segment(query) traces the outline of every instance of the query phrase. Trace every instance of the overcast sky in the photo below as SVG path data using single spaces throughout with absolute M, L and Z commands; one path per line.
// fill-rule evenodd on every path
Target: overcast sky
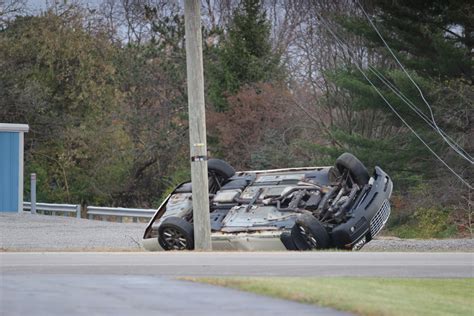
M 26 0 L 26 2 L 28 9 L 32 11 L 32 13 L 40 13 L 40 12 L 45 10 L 49 3 L 50 4 L 56 2 L 61 4 L 66 3 L 66 4 L 71 3 L 76 3 L 78 2 L 82 4 L 86 4 L 90 7 L 92 7 L 96 6 L 101 3 L 101 0 L 48 0 Z

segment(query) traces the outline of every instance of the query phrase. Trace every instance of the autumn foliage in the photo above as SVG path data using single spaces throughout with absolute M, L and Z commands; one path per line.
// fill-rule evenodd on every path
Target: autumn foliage
M 271 133 L 274 140 L 282 140 L 286 132 L 298 117 L 294 109 L 289 107 L 291 96 L 289 91 L 283 87 L 269 84 L 261 84 L 256 86 L 247 86 L 242 89 L 235 95 L 228 98 L 230 109 L 225 112 L 220 112 L 210 111 L 207 115 L 207 122 L 210 134 L 218 138 L 220 147 L 229 161 L 238 168 L 252 168 L 252 155 L 261 150 Z M 275 152 L 279 149 L 275 148 Z

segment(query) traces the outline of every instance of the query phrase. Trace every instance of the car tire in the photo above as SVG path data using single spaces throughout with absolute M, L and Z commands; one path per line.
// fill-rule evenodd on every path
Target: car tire
M 224 183 L 231 177 L 235 174 L 235 169 L 226 162 L 222 160 L 218 159 L 208 159 L 208 167 L 209 189 L 209 193 L 213 194 L 217 192 Z
M 362 186 L 368 183 L 370 176 L 367 169 L 361 161 L 353 155 L 349 153 L 344 153 L 338 157 L 335 164 L 337 168 L 341 173 L 345 170 L 349 171 L 353 180 L 359 185 Z
M 328 234 L 326 230 L 322 224 L 313 216 L 308 214 L 298 216 L 293 227 L 291 231 L 291 236 L 295 245 L 298 250 L 302 250 L 323 249 L 329 248 L 330 244 L 330 239 Z
M 216 159 L 209 159 L 208 162 L 208 172 L 213 172 L 223 178 L 227 179 L 231 177 L 235 174 L 235 169 L 225 161 L 224 160 Z
M 287 250 L 291 250 L 293 251 L 298 250 L 298 249 L 295 244 L 291 235 L 292 234 L 288 232 L 284 232 L 280 235 L 280 239 Z
M 192 224 L 181 218 L 177 217 L 169 217 L 164 220 L 161 224 L 158 229 L 158 241 L 161 247 L 165 250 L 190 250 L 194 249 L 194 230 Z

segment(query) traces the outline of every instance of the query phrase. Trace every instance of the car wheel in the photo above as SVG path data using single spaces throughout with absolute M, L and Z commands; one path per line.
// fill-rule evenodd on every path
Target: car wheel
M 287 250 L 298 250 L 298 249 L 295 244 L 291 235 L 289 232 L 283 232 L 280 237 L 280 239 Z
M 194 249 L 194 232 L 193 227 L 190 223 L 183 219 L 178 217 L 169 217 L 163 221 L 158 230 L 158 241 L 161 247 L 165 250 L 190 250 Z
M 294 225 L 291 231 L 291 236 L 296 247 L 299 251 L 300 250 L 323 249 L 328 248 L 330 244 L 329 235 L 324 227 L 316 218 L 311 215 L 300 215 L 296 220 Z
M 357 184 L 362 186 L 368 183 L 370 176 L 367 169 L 361 161 L 353 155 L 349 153 L 344 153 L 338 157 L 335 164 L 337 168 L 341 173 L 345 170 L 348 170 L 350 173 L 352 178 Z
M 213 193 L 217 192 L 226 181 L 235 174 L 234 168 L 224 161 L 219 159 L 208 159 L 208 167 L 209 189 L 209 193 Z

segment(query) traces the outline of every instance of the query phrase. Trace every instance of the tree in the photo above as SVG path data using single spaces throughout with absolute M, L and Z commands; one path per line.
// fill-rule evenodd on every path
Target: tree
M 31 129 L 26 139 L 26 172 L 37 172 L 39 181 L 38 198 L 43 201 L 82 202 L 104 203 L 111 200 L 112 193 L 119 188 L 126 177 L 130 162 L 128 158 L 121 155 L 121 149 L 128 146 L 129 139 L 123 132 L 121 118 L 116 116 L 120 103 L 120 95 L 115 79 L 116 69 L 112 62 L 116 51 L 105 38 L 98 34 L 89 34 L 83 28 L 83 17 L 80 11 L 73 9 L 68 9 L 59 16 L 49 11 L 42 16 L 37 17 L 29 16 L 16 18 L 0 35 L 1 72 L 0 70 L 0 115 L 3 121 L 28 123 Z
M 228 98 L 229 108 L 226 112 L 210 112 L 206 119 L 211 132 L 219 137 L 219 149 L 210 146 L 211 155 L 225 156 L 227 161 L 238 169 L 259 169 L 285 167 L 289 164 L 295 164 L 291 149 L 292 144 L 299 132 L 294 124 L 300 120 L 301 116 L 291 110 L 288 105 L 291 99 L 290 93 L 285 87 L 268 84 L 259 84 L 255 87 L 244 87 L 234 96 Z
M 353 55 L 352 64 L 344 65 L 333 71 L 327 73 L 328 77 L 342 92 L 342 103 L 340 95 L 333 94 L 329 100 L 340 107 L 349 104 L 352 112 L 347 124 L 339 124 L 335 133 L 338 142 L 370 163 L 377 162 L 387 166 L 400 185 L 415 184 L 420 182 L 401 181 L 407 178 L 429 180 L 445 179 L 447 174 L 438 170 L 445 169 L 390 109 L 356 68 L 353 63 L 358 63 L 399 113 L 429 144 L 437 152 L 461 173 L 468 177 L 468 164 L 457 156 L 444 142 L 442 138 L 434 131 L 379 78 L 383 75 L 389 83 L 396 86 L 431 120 L 431 115 L 419 92 L 392 57 L 360 9 L 355 15 L 339 17 L 338 21 L 345 30 L 337 29 L 338 34 L 348 42 L 352 50 L 356 51 L 348 38 L 358 36 L 365 41 L 359 44 L 366 48 L 362 55 Z M 466 138 L 472 118 L 469 110 L 472 106 L 472 85 L 471 32 L 466 33 L 471 27 L 472 20 L 466 17 L 470 14 L 460 10 L 460 2 L 432 1 L 417 2 L 403 1 L 381 1 L 366 2 L 371 5 L 372 18 L 391 47 L 420 87 L 431 105 L 438 124 L 465 147 L 470 146 Z M 466 1 L 465 6 L 473 6 Z
M 472 163 L 450 147 L 435 128 L 429 127 L 435 123 L 441 128 L 468 153 L 472 153 L 474 132 L 472 127 L 474 103 L 473 70 L 473 4 L 469 1 L 365 1 L 364 5 L 375 25 L 412 78 L 417 84 L 428 102 L 424 101 L 420 92 L 393 57 L 367 19 L 364 12 L 357 5 L 358 14 L 349 17 L 343 16 L 336 21 L 346 30 L 345 37 L 358 36 L 363 40 L 364 53 L 347 66 L 328 73 L 328 77 L 343 93 L 343 99 L 349 100 L 353 113 L 350 125 L 339 125 L 334 135 L 341 147 L 349 150 L 371 165 L 377 163 L 383 166 L 394 179 L 397 193 L 403 195 L 402 199 L 395 198 L 395 210 L 392 217 L 392 223 L 417 227 L 426 227 L 426 223 L 418 223 L 427 217 L 433 226 L 435 222 L 458 226 L 459 232 L 470 226 L 472 236 L 471 190 L 450 172 L 414 135 L 388 107 L 354 65 L 358 62 L 370 79 L 403 118 L 450 167 L 468 183 L 472 184 L 473 174 Z M 408 106 L 386 83 L 396 87 L 413 103 Z M 319 149 L 333 155 L 337 154 L 334 148 Z M 419 113 L 415 112 L 413 105 L 418 108 Z M 336 94 L 329 99 L 336 100 Z M 447 233 L 439 231 L 438 235 Z M 373 125 L 374 119 L 379 121 Z
M 217 61 L 211 65 L 209 72 L 209 98 L 211 102 L 218 111 L 227 109 L 227 105 L 226 97 L 234 94 L 244 85 L 250 85 L 261 82 L 268 82 L 277 81 L 282 78 L 282 70 L 280 66 L 280 59 L 279 55 L 273 52 L 270 41 L 270 25 L 266 18 L 266 14 L 260 0 L 243 0 L 235 11 L 233 17 L 221 43 L 219 43 L 214 53 L 217 57 Z
M 0 27 L 1 29 L 5 28 L 8 23 L 13 19 L 15 15 L 18 15 L 25 12 L 26 2 L 25 0 L 1 0 L 0 3 Z

